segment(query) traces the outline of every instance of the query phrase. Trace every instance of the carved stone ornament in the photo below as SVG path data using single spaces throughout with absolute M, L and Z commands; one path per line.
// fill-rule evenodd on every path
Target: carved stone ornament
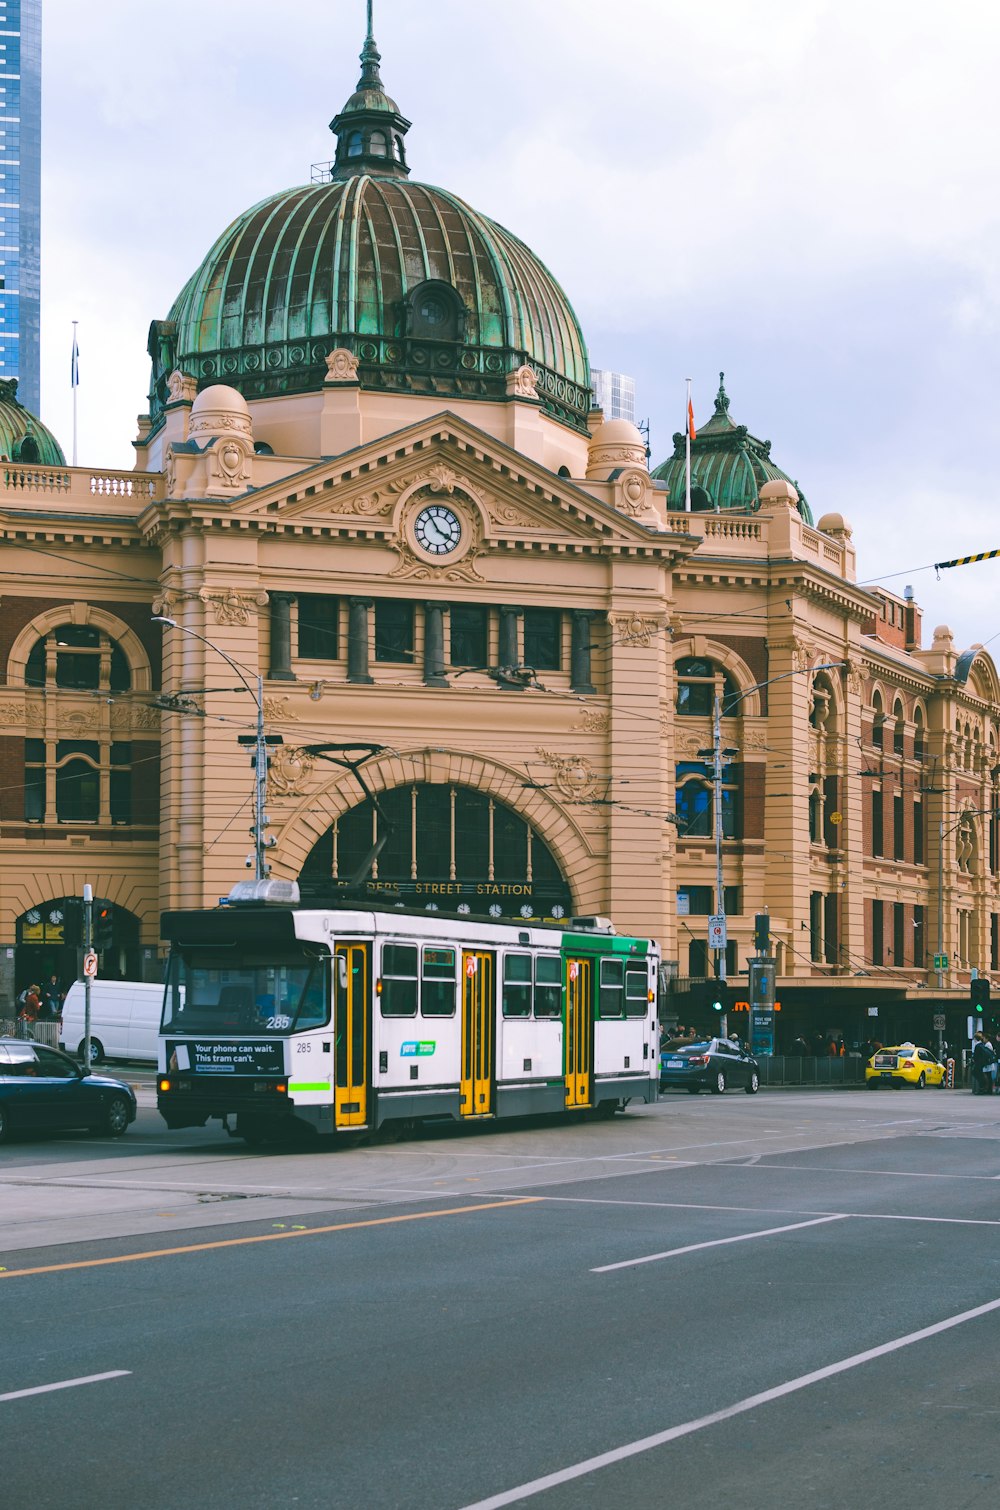
M 623 644 L 650 647 L 654 635 L 658 633 L 660 626 L 656 620 L 634 613 L 608 613 L 608 622 L 619 642 Z
M 300 749 L 277 745 L 271 752 L 269 765 L 267 789 L 269 798 L 297 797 L 305 795 L 304 787 L 314 767 L 314 758 Z
M 171 403 L 184 402 L 192 404 L 197 395 L 197 379 L 191 375 L 176 369 L 168 377 L 167 384 Z
M 705 734 L 700 735 L 696 730 L 685 730 L 675 733 L 674 748 L 677 758 L 697 759 L 699 751 L 705 747 Z
M 369 493 L 342 497 L 334 493 L 327 506 L 333 512 L 344 515 L 367 516 L 378 516 L 387 514 L 394 508 L 396 500 L 391 497 L 383 497 L 377 490 Z
M 600 734 L 607 732 L 610 726 L 610 713 L 597 709 L 587 709 L 582 714 L 579 722 L 576 727 L 577 731 Z
M 589 760 L 585 757 L 574 755 L 563 757 L 539 747 L 537 753 L 541 760 L 552 769 L 554 785 L 563 797 L 577 801 L 589 799 L 601 783 L 601 778 L 594 770 Z
M 861 663 L 856 661 L 850 661 L 847 668 L 847 677 L 848 689 L 852 695 L 859 698 L 864 695 L 868 678 L 867 668 Z
M 203 588 L 199 593 L 200 601 L 213 603 L 216 623 L 222 626 L 244 627 L 249 624 L 257 608 L 265 606 L 268 601 L 268 593 L 261 591 L 251 594 L 243 594 L 232 588 L 215 593 Z
M 227 490 L 244 490 L 252 481 L 251 457 L 253 448 L 244 441 L 237 439 L 221 439 L 207 454 L 210 473 L 210 480 L 205 491 L 210 497 L 213 483 Z
M 174 617 L 174 612 L 179 600 L 169 592 L 163 592 L 154 597 L 152 604 L 152 613 L 159 616 Z
M 0 724 L 20 725 L 26 722 L 26 708 L 24 703 L 0 703 Z
M 111 709 L 111 728 L 116 731 L 130 730 L 134 732 L 143 731 L 156 731 L 160 724 L 159 710 L 147 704 L 117 702 Z
M 483 552 L 475 542 L 459 560 L 453 560 L 440 565 L 418 558 L 405 536 L 401 536 L 392 544 L 400 559 L 388 576 L 395 579 L 407 578 L 418 581 L 483 583 L 485 579 L 475 566 L 475 561 Z
M 621 511 L 628 516 L 634 518 L 648 511 L 651 486 L 649 474 L 638 470 L 628 470 L 618 479 Z
M 177 487 L 177 463 L 173 445 L 168 445 L 166 451 L 164 470 L 166 495 L 169 499 L 175 495 Z
M 489 518 L 494 525 L 528 529 L 537 526 L 537 520 L 531 518 L 511 504 L 501 500 L 492 500 L 487 505 Z
M 300 715 L 292 708 L 289 696 L 264 697 L 264 715 L 266 720 L 278 722 L 287 722 L 298 721 Z
M 346 348 L 336 348 L 329 353 L 326 358 L 327 373 L 325 383 L 358 383 L 359 358 Z
M 509 397 L 532 399 L 538 399 L 537 385 L 538 379 L 534 370 L 529 364 L 525 364 L 508 374 L 506 381 L 506 390 Z
M 232 434 L 245 437 L 252 442 L 252 421 L 249 415 L 233 409 L 219 410 L 207 409 L 199 414 L 193 414 L 189 429 L 189 438 L 228 436 Z

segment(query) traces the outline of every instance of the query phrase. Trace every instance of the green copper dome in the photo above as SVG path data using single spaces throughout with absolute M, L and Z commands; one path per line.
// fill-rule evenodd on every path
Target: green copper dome
M 720 384 L 712 417 L 691 442 L 691 511 L 739 510 L 754 511 L 759 507 L 758 496 L 761 487 L 769 481 L 793 481 L 770 460 L 771 442 L 752 437 L 745 426 L 735 424 L 729 414 L 729 399 L 724 387 L 724 374 L 720 373 Z M 653 471 L 653 477 L 666 483 L 669 491 L 668 505 L 671 510 L 684 510 L 686 494 L 686 467 L 685 434 L 679 432 L 673 436 L 674 454 Z M 799 512 L 808 525 L 813 523 L 811 511 L 797 484 L 793 484 L 799 493 Z
M 66 466 L 65 456 L 56 439 L 46 426 L 19 403 L 16 397 L 17 384 L 15 380 L 0 380 L 0 461 L 32 465 Z
M 334 348 L 348 348 L 358 359 L 361 388 L 450 397 L 505 399 L 507 376 L 525 363 L 534 368 L 543 407 L 584 433 L 591 400 L 588 356 L 578 321 L 558 282 L 522 241 L 448 191 L 410 181 L 404 138 L 410 126 L 382 85 L 370 17 L 358 88 L 331 124 L 338 146 L 327 180 L 276 194 L 245 212 L 225 230 L 175 302 L 166 321 L 153 322 L 149 348 L 153 363 L 151 410 L 154 426 L 168 399 L 167 378 L 177 367 L 205 385 L 222 382 L 239 389 L 247 399 L 320 390 L 327 375 L 326 357 Z

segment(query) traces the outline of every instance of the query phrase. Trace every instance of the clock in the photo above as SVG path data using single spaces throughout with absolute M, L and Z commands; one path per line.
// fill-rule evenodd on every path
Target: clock
M 435 504 L 424 508 L 416 517 L 413 528 L 416 539 L 420 546 L 431 555 L 445 555 L 455 550 L 461 541 L 462 529 L 458 516 L 450 508 Z

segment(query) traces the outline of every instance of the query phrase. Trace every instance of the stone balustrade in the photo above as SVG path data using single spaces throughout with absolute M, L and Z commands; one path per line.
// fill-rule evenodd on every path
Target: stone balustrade
M 80 506 L 92 511 L 98 499 L 103 512 L 115 499 L 128 506 L 130 511 L 166 494 L 163 474 L 102 469 L 57 467 L 27 464 L 5 463 L 0 468 L 0 509 L 4 494 L 17 494 L 17 507 L 22 508 L 33 498 L 43 499 L 49 507 L 57 498 L 60 505 Z

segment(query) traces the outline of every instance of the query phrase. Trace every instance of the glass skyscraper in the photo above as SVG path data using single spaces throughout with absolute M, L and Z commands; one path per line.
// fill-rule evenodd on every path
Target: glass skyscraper
M 623 419 L 635 424 L 635 383 L 632 377 L 614 371 L 591 368 L 591 381 L 596 406 L 602 410 L 606 420 Z
M 0 379 L 18 378 L 18 400 L 33 413 L 39 413 L 40 279 L 41 73 L 41 0 L 0 0 Z

